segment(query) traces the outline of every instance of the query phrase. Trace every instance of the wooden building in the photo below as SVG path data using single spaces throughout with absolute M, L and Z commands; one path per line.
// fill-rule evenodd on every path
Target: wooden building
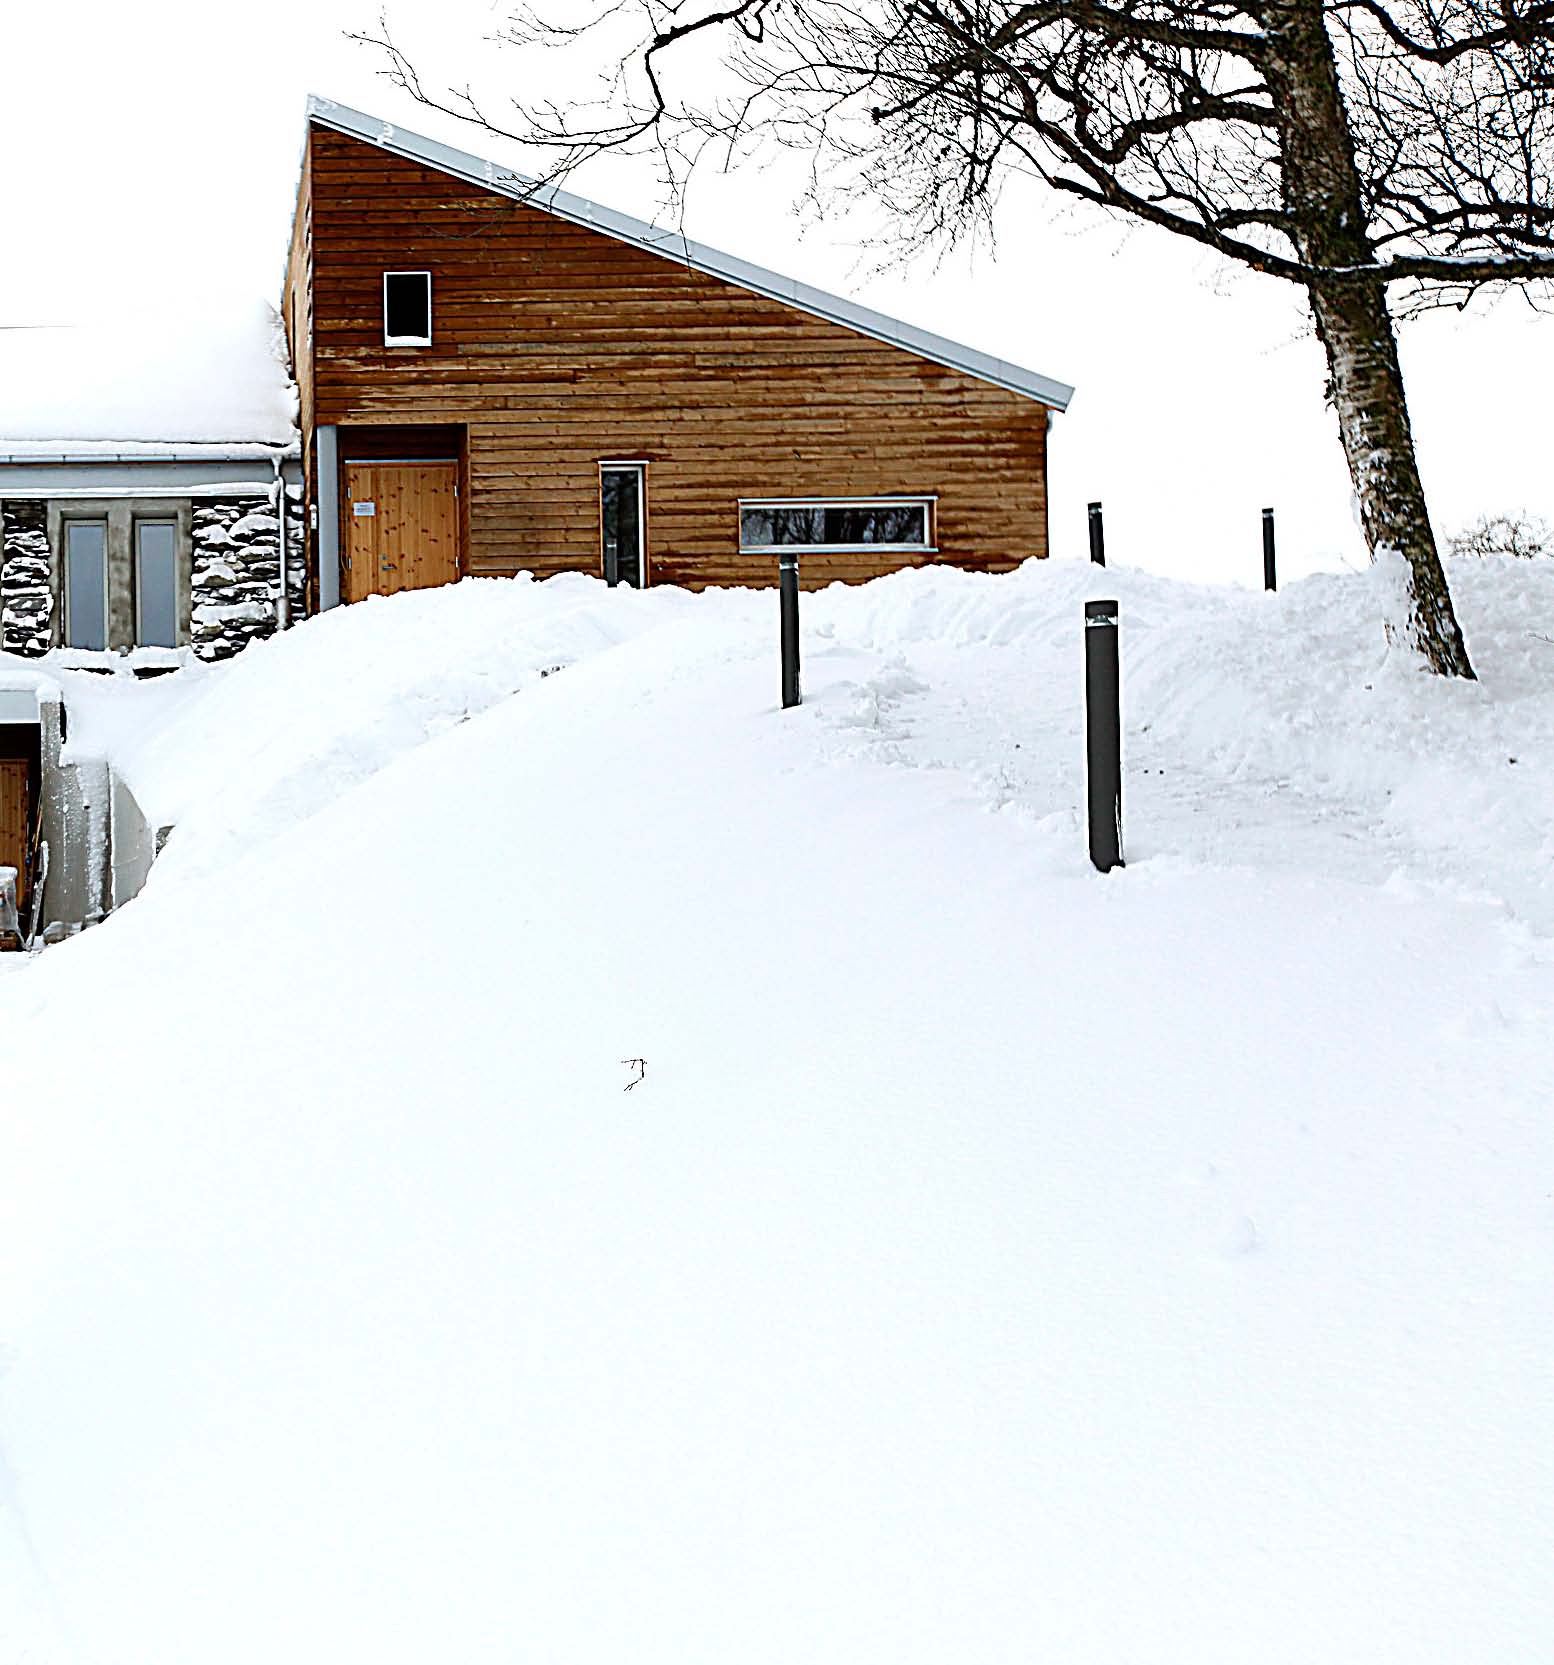
M 505 169 L 322 99 L 311 99 L 283 309 L 299 390 L 309 511 L 308 566 L 311 609 L 464 576 L 584 570 L 624 584 L 761 584 L 775 581 L 778 549 L 797 549 L 805 584 L 862 579 L 929 561 L 994 572 L 1047 552 L 1046 441 L 1050 414 L 1066 407 L 1071 388 L 554 189 L 537 191 Z

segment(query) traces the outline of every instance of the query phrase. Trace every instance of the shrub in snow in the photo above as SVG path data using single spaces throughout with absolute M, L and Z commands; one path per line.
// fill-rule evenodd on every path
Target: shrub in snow
M 1451 537 L 1450 550 L 1454 556 L 1487 557 L 1505 555 L 1521 558 L 1538 558 L 1554 552 L 1554 533 L 1547 522 L 1525 511 L 1497 515 L 1484 515 Z

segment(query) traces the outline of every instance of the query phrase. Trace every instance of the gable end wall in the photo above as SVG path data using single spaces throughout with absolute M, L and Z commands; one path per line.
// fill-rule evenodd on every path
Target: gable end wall
M 307 209 L 312 247 L 293 244 L 292 277 L 311 266 L 311 352 L 304 398 L 316 423 L 467 424 L 467 572 L 599 570 L 598 461 L 607 458 L 648 459 L 650 580 L 689 584 L 774 582 L 775 561 L 738 554 L 739 497 L 937 495 L 938 560 L 994 572 L 1046 553 L 1046 407 L 1009 391 L 321 127 L 311 128 L 299 216 Z M 401 268 L 433 272 L 434 346 L 385 349 L 381 332 L 381 274 Z M 875 554 L 809 557 L 806 584 L 866 578 L 920 558 Z

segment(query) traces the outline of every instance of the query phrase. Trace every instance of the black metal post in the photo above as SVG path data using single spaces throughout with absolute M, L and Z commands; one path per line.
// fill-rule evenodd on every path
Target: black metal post
M 1263 561 L 1265 591 L 1272 592 L 1277 590 L 1276 569 L 1274 509 L 1265 507 L 1262 512 Z
M 1091 562 L 1099 566 L 1105 567 L 1104 532 L 1102 506 L 1101 502 L 1091 502 L 1088 506 L 1089 549 Z
M 797 555 L 783 554 L 779 561 L 779 575 L 781 634 L 782 702 L 783 709 L 801 704 L 799 637 L 799 592 Z
M 1085 664 L 1089 847 L 1092 864 L 1102 873 L 1123 865 L 1121 823 L 1120 669 L 1118 637 L 1118 603 L 1113 599 L 1085 603 Z

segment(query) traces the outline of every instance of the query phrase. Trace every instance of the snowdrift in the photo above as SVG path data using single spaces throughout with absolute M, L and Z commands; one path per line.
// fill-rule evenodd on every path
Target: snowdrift
M 1312 580 L 1271 599 L 1057 564 L 994 580 L 932 570 L 805 598 L 805 706 L 780 713 L 771 594 L 623 595 L 584 579 L 470 585 L 343 610 L 209 671 L 146 686 L 70 685 L 74 745 L 110 750 L 150 814 L 177 827 L 141 898 L 103 927 L 0 977 L 6 1047 L 0 1289 L 0 1598 L 10 1657 L 159 1665 L 253 1660 L 1086 1661 L 1534 1660 L 1554 1648 L 1546 1375 L 1554 1302 L 1551 811 L 1554 807 L 1554 571 L 1486 565 L 1452 573 L 1482 683 L 1448 688 L 1386 654 L 1370 577 Z M 1098 583 L 1122 598 L 1128 870 L 1101 879 L 1083 857 L 1079 614 Z

